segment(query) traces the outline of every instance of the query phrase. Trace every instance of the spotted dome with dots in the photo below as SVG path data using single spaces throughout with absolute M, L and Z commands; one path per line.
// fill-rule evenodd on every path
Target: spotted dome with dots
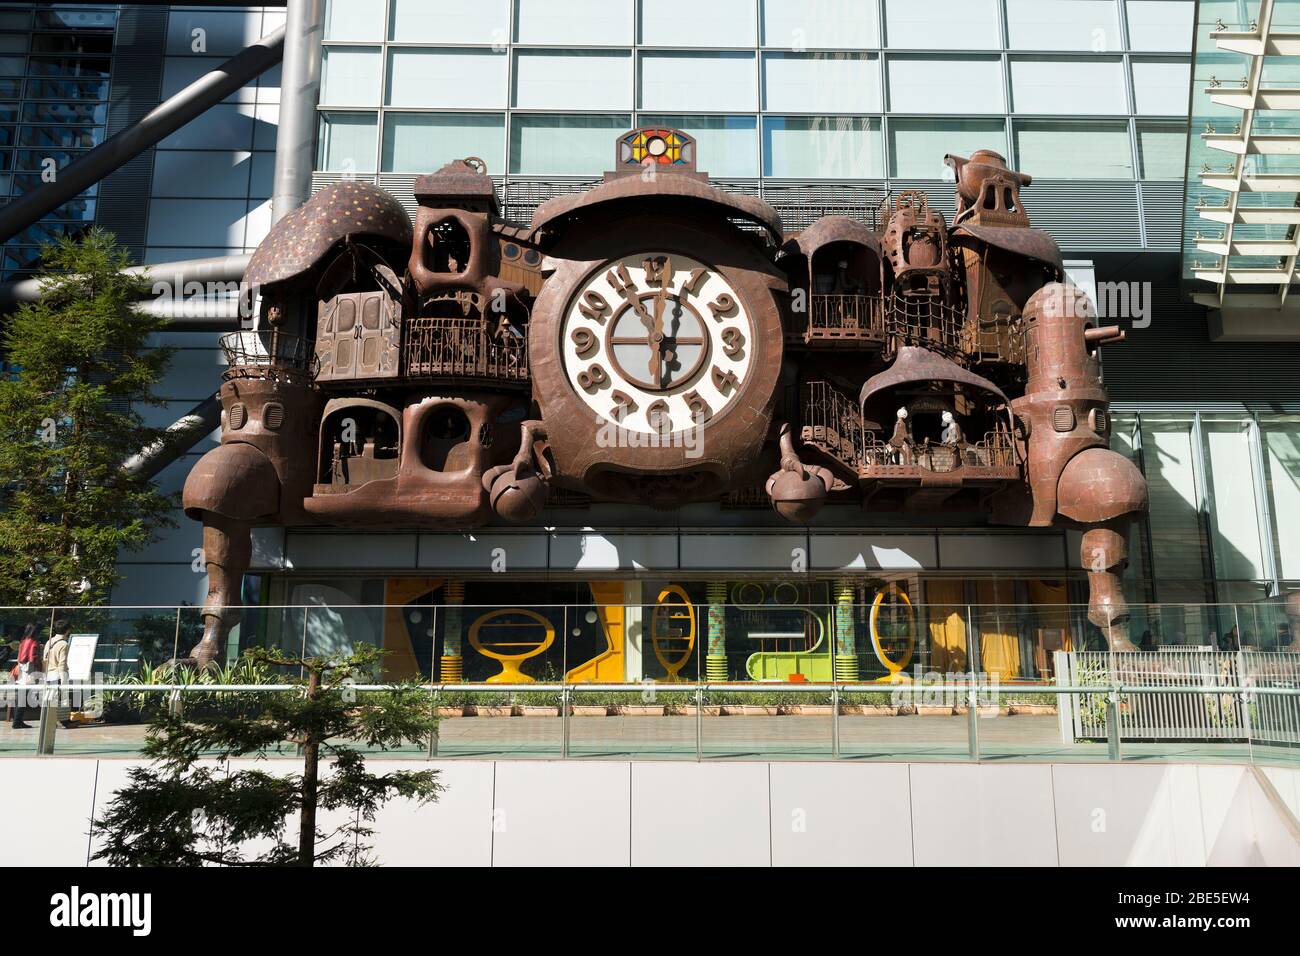
M 324 187 L 301 207 L 285 216 L 273 227 L 254 252 L 245 275 L 245 282 L 251 285 L 264 285 L 293 278 L 313 269 L 334 245 L 345 238 L 376 237 L 406 246 L 411 244 L 413 232 L 409 217 L 402 205 L 389 193 L 371 184 L 357 181 L 343 181 Z

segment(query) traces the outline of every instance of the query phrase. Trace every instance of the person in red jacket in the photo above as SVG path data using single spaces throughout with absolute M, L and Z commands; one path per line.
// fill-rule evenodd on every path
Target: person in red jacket
M 30 623 L 25 626 L 19 646 L 17 662 L 14 675 L 16 681 L 20 686 L 32 683 L 40 670 L 42 658 L 40 644 L 36 637 L 36 625 Z M 23 722 L 23 703 L 20 696 L 15 696 L 15 703 L 10 708 L 11 725 L 13 729 L 24 729 L 30 726 Z M 15 691 L 16 695 L 23 693 Z

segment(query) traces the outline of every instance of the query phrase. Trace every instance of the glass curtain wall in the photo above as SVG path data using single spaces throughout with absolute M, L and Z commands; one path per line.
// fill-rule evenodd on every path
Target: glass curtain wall
M 1144 472 L 1149 486 L 1150 512 L 1130 541 L 1130 574 L 1138 595 L 1159 603 L 1254 602 L 1300 587 L 1300 416 L 1243 412 L 1169 412 L 1116 415 L 1113 447 L 1132 458 Z
M 1038 178 L 1182 180 L 1193 16 L 1192 0 L 710 0 L 333 0 L 327 19 L 318 167 L 323 171 L 414 173 L 472 153 L 486 160 L 490 172 L 514 177 L 597 176 L 609 166 L 613 134 L 632 125 L 669 122 L 699 137 L 701 166 L 719 178 L 817 180 L 945 179 L 942 153 L 992 146 Z
M 118 21 L 116 8 L 50 8 L 8 4 L 0 9 L 0 204 L 36 189 L 106 137 L 114 29 Z M 41 245 L 65 236 L 78 236 L 94 223 L 98 189 L 93 186 L 42 218 L 5 244 L 0 279 L 13 280 L 30 274 L 38 267 Z

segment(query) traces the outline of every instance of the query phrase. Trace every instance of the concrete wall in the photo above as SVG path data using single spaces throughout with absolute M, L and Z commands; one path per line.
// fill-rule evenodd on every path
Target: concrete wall
M 1300 805 L 1300 770 L 1268 768 L 1269 793 L 1251 768 L 1231 765 L 844 763 L 519 761 L 433 761 L 447 790 L 436 805 L 420 808 L 402 801 L 384 809 L 376 822 L 375 856 L 386 865 L 851 865 L 855 866 L 968 865 L 1127 866 L 1300 865 L 1300 832 L 1293 815 Z M 88 822 L 124 783 L 132 761 L 71 758 L 10 758 L 2 761 L 7 785 L 0 790 L 0 816 L 31 821 L 0 844 L 0 865 L 84 865 L 92 852 Z M 426 766 L 416 761 L 374 761 L 375 771 Z M 290 761 L 273 761 L 269 767 L 291 771 Z

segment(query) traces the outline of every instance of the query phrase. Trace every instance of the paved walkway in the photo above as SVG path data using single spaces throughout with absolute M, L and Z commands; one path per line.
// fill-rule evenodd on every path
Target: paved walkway
M 967 717 L 963 716 L 844 716 L 839 718 L 840 756 L 846 759 L 893 761 L 969 760 Z M 699 721 L 700 751 L 705 757 L 721 759 L 826 759 L 832 756 L 832 720 L 831 716 L 708 716 Z M 675 717 L 649 716 L 575 716 L 570 719 L 569 756 L 593 758 L 695 759 L 697 724 L 694 715 Z M 563 721 L 557 717 L 456 717 L 440 721 L 436 753 L 439 758 L 552 758 L 562 755 Z M 1105 743 L 1062 743 L 1056 716 L 980 717 L 978 727 L 981 760 L 1091 761 L 1108 759 Z M 55 754 L 128 758 L 140 754 L 144 725 L 89 725 L 57 731 Z M 1239 762 L 1250 757 L 1250 748 L 1245 743 L 1125 743 L 1122 748 L 1124 759 Z M 34 753 L 35 729 L 14 731 L 6 724 L 0 727 L 0 755 L 24 755 Z M 428 744 L 405 747 L 389 755 L 420 758 L 428 755 Z

